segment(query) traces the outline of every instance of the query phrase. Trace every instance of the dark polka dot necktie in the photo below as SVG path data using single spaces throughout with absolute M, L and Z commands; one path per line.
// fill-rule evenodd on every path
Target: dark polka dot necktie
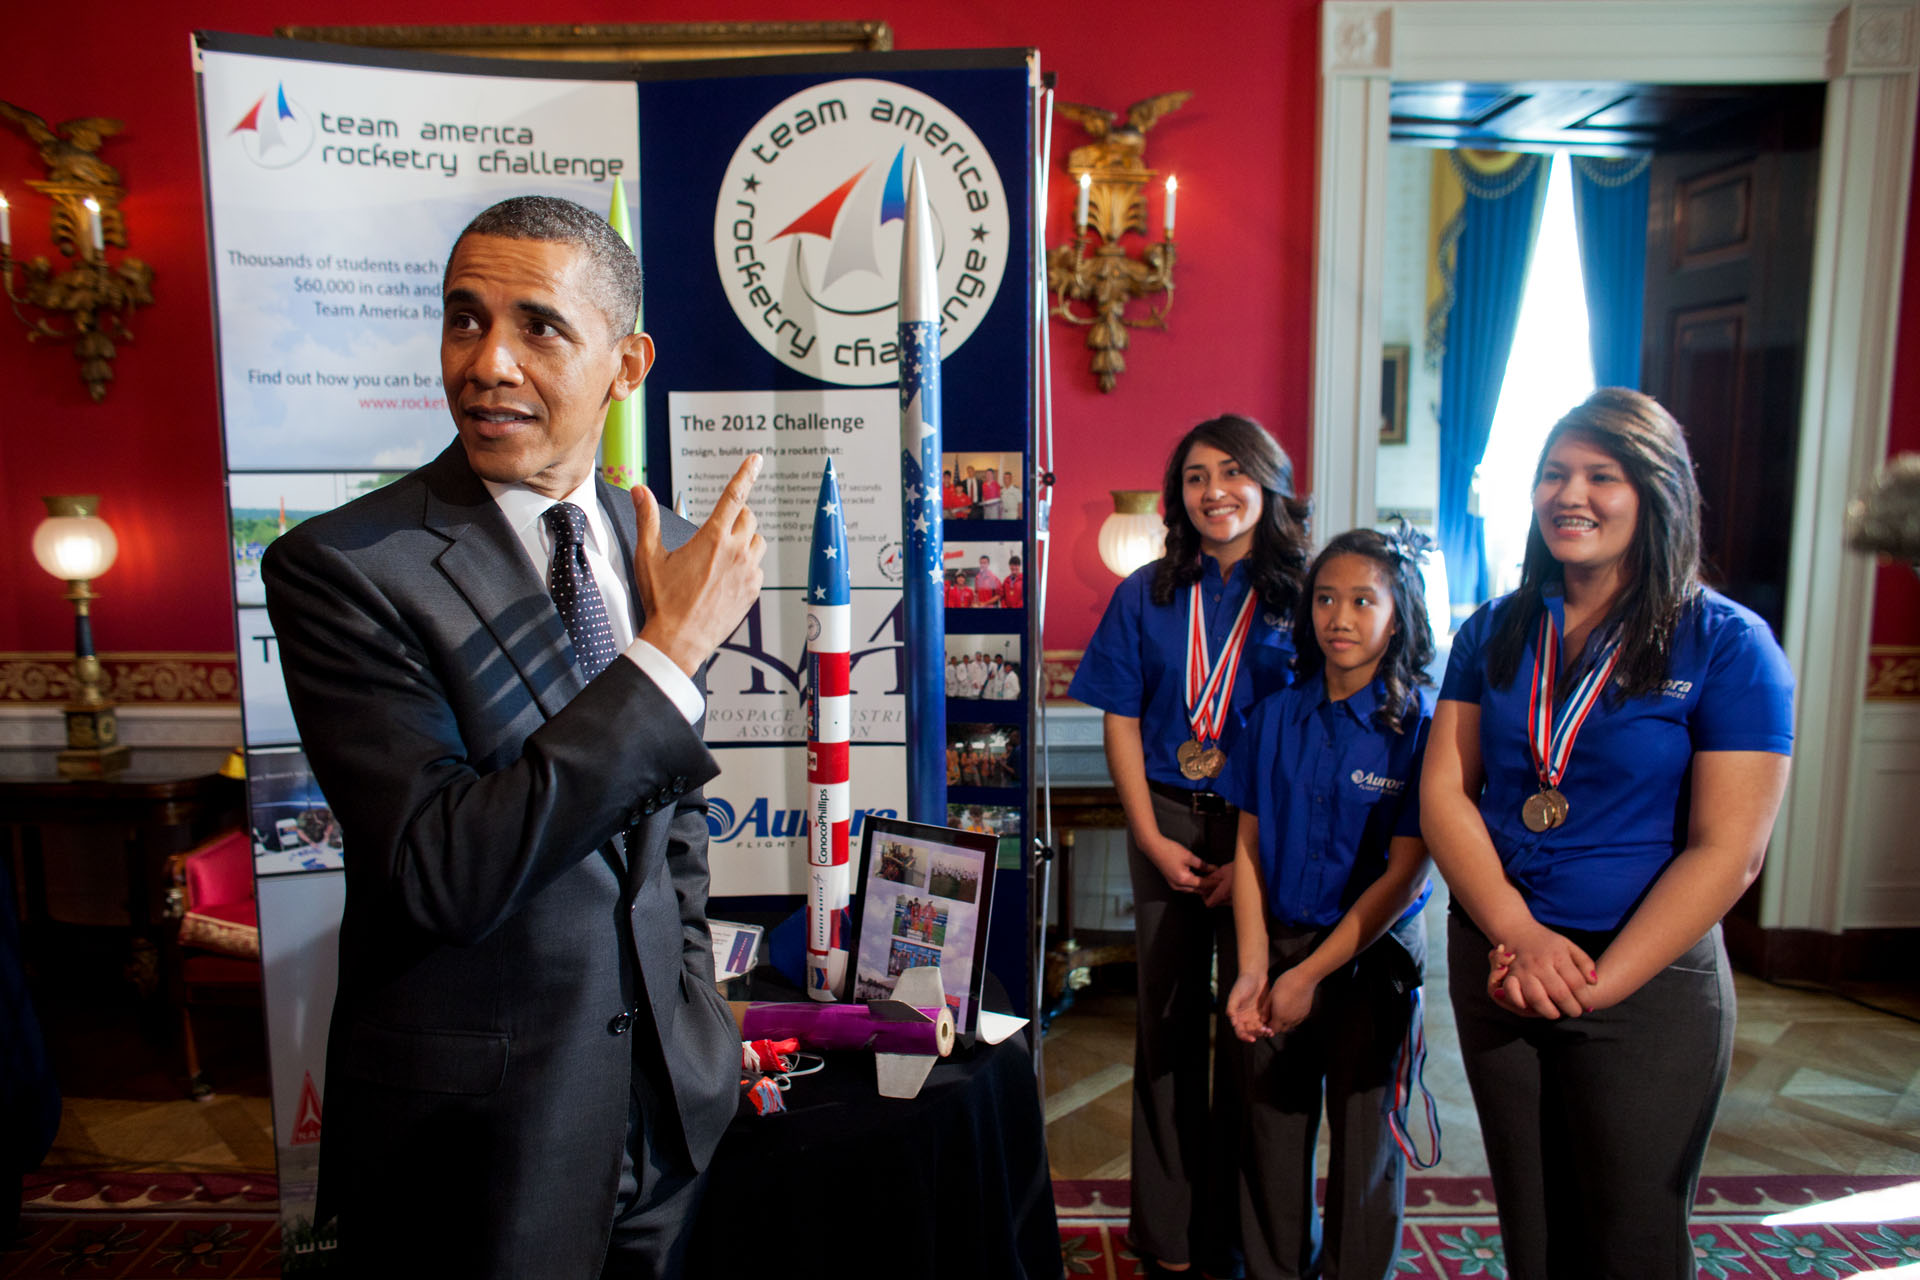
M 594 679 L 615 658 L 617 651 L 607 611 L 599 588 L 587 560 L 584 538 L 587 526 L 585 511 L 572 503 L 560 502 L 547 509 L 542 516 L 554 538 L 549 579 L 551 595 L 569 634 L 577 660 L 587 681 Z

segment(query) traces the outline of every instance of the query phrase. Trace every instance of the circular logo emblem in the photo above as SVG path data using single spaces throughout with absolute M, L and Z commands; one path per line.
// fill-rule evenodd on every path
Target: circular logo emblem
M 735 315 L 762 348 L 789 367 L 829 383 L 860 387 L 896 382 L 899 270 L 908 177 L 916 160 L 922 168 L 933 222 L 943 357 L 963 345 L 993 304 L 1011 251 L 1006 194 L 999 174 L 981 141 L 958 115 L 927 94 L 886 80 L 848 79 L 807 88 L 773 107 L 742 138 L 725 173 L 716 201 L 714 237 L 717 270 Z
M 818 616 L 810 610 L 807 615 L 806 632 L 809 644 L 818 640 L 822 629 Z
M 305 107 L 289 98 L 282 82 L 260 96 L 229 131 L 229 137 L 237 137 L 244 152 L 253 163 L 267 169 L 286 169 L 304 157 L 314 144 L 316 132 L 311 115 Z
M 882 577 L 889 583 L 897 583 L 902 581 L 904 568 L 903 563 L 903 546 L 898 540 L 886 542 L 877 553 L 877 568 Z

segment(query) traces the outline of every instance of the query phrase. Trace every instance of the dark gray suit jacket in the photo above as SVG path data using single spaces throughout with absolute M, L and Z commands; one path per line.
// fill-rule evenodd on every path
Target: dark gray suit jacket
M 343 825 L 347 884 L 324 1101 L 319 1219 L 337 1218 L 349 1273 L 593 1277 L 601 1271 L 632 1100 L 637 1100 L 654 1157 L 684 1170 L 703 1168 L 736 1107 L 739 1033 L 714 987 L 706 912 L 708 832 L 699 788 L 719 771 L 697 734 L 653 681 L 623 658 L 584 684 L 546 586 L 456 441 L 432 463 L 382 489 L 298 526 L 271 546 L 262 569 L 295 717 L 316 779 Z M 636 529 L 629 497 L 598 484 L 630 566 Z M 663 541 L 682 544 L 692 527 L 663 511 Z

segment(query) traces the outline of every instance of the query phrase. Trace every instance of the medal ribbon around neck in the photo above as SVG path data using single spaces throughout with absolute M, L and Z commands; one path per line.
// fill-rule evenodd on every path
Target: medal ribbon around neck
M 1543 787 L 1557 789 L 1569 763 L 1573 746 L 1584 722 L 1610 678 L 1621 654 L 1618 634 L 1607 642 L 1605 649 L 1556 714 L 1551 701 L 1558 675 L 1560 639 L 1549 612 L 1543 609 L 1537 641 L 1529 713 L 1529 740 L 1533 761 Z
M 1256 593 L 1250 584 L 1230 631 L 1217 659 L 1209 659 L 1201 587 L 1197 581 L 1191 588 L 1189 607 L 1189 646 L 1185 688 L 1188 716 L 1195 740 L 1204 745 L 1216 741 L 1225 725 L 1226 710 L 1251 624 Z

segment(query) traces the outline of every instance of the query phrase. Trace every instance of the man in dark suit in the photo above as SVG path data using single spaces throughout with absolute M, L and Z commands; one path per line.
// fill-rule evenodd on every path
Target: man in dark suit
M 496 204 L 461 233 L 446 269 L 441 372 L 459 438 L 425 468 L 280 537 L 262 566 L 292 705 L 315 776 L 344 826 L 347 886 L 327 1068 L 318 1218 L 337 1221 L 342 1274 L 555 1277 L 675 1275 L 703 1169 L 736 1107 L 739 1035 L 714 986 L 706 915 L 708 834 L 700 788 L 719 771 L 700 739 L 698 672 L 759 591 L 764 546 L 745 503 L 760 461 L 749 457 L 699 530 L 659 508 L 644 486 L 626 496 L 595 478 L 595 456 L 608 402 L 635 393 L 653 360 L 650 338 L 631 332 L 639 301 L 639 265 L 602 219 L 567 201 L 532 196 Z

